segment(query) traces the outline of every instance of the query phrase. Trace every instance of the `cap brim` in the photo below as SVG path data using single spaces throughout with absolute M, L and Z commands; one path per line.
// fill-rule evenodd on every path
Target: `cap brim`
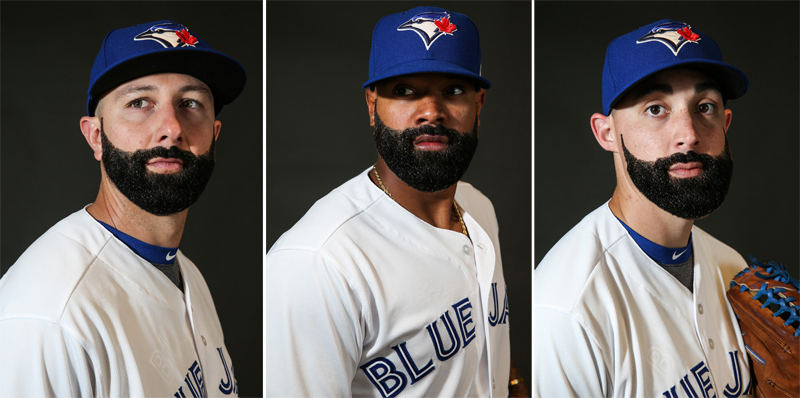
M 446 73 L 458 75 L 470 78 L 475 80 L 481 88 L 490 88 L 491 85 L 489 81 L 477 74 L 473 73 L 468 70 L 448 62 L 433 60 L 414 60 L 395 65 L 391 67 L 381 71 L 366 82 L 361 86 L 365 88 L 372 85 L 378 81 L 397 76 L 406 75 L 416 73 Z
M 611 103 L 608 108 L 607 115 L 613 109 L 626 94 L 643 80 L 655 74 L 666 70 L 684 68 L 697 70 L 707 75 L 716 81 L 720 87 L 722 96 L 726 100 L 739 98 L 745 94 L 749 86 L 749 82 L 745 74 L 737 68 L 723 62 L 716 61 L 705 59 L 686 59 L 672 64 L 667 67 L 657 68 L 651 71 L 647 71 L 638 79 L 626 87 L 623 88 L 617 96 Z
M 160 73 L 180 73 L 192 76 L 200 80 L 209 86 L 214 97 L 215 113 L 217 115 L 223 106 L 230 103 L 237 98 L 242 91 L 246 82 L 246 74 L 242 65 L 232 58 L 215 50 L 189 48 L 185 49 L 172 49 L 155 51 L 143 54 L 135 58 L 126 60 L 111 66 L 93 84 L 88 105 L 89 116 L 93 116 L 97 103 L 104 93 L 128 81 L 144 76 Z

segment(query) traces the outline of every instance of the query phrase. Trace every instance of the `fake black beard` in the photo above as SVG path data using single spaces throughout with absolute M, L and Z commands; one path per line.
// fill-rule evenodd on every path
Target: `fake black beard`
M 441 125 L 426 125 L 415 128 L 407 128 L 402 131 L 388 128 L 374 111 L 375 129 L 374 136 L 377 150 L 391 171 L 400 179 L 414 189 L 424 192 L 435 192 L 443 190 L 457 183 L 466 171 L 473 157 L 478 145 L 477 125 L 477 115 L 472 131 L 461 133 L 453 129 L 448 129 Z M 414 140 L 421 135 L 440 135 L 446 137 L 448 141 L 448 147 L 440 151 L 425 151 L 415 149 Z
M 684 153 L 676 153 L 668 157 L 658 159 L 651 162 L 639 160 L 628 151 L 620 135 L 623 150 L 627 165 L 627 169 L 633 183 L 646 198 L 667 212 L 680 218 L 691 220 L 702 218 L 710 214 L 722 204 L 728 191 L 732 176 L 733 165 L 727 135 L 725 139 L 725 148 L 722 154 L 716 157 L 691 151 Z M 684 178 L 676 178 L 669 175 L 668 170 L 675 163 L 700 162 L 703 167 L 703 172 L 696 177 Z
M 133 203 L 145 211 L 158 216 L 171 215 L 187 209 L 197 201 L 211 177 L 215 164 L 214 156 L 215 140 L 213 139 L 208 152 L 199 156 L 174 146 L 170 148 L 158 147 L 138 150 L 134 152 L 126 152 L 117 148 L 110 142 L 102 129 L 101 120 L 101 136 L 103 153 L 102 162 L 108 177 L 121 193 Z M 146 170 L 146 162 L 155 157 L 180 159 L 183 163 L 183 168 L 180 172 L 172 174 L 158 174 Z

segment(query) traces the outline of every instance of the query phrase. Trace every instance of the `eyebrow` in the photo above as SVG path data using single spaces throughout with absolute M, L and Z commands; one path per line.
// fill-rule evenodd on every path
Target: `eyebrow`
M 636 101 L 654 92 L 658 92 L 670 95 L 673 94 L 673 89 L 669 84 L 659 83 L 654 83 L 643 87 L 634 95 L 634 100 Z M 721 90 L 718 84 L 712 81 L 707 81 L 705 82 L 701 82 L 695 85 L 695 93 L 698 94 L 710 90 L 716 91 L 721 94 Z
M 710 90 L 712 90 L 717 92 L 721 94 L 721 90 L 719 86 L 716 82 L 710 81 L 706 82 L 702 82 L 695 85 L 695 93 L 698 94 L 705 91 Z
M 120 92 L 116 97 L 118 99 L 124 96 L 135 93 L 148 92 L 158 92 L 159 88 L 154 85 L 143 85 L 141 86 L 132 86 Z M 203 86 L 199 85 L 184 85 L 177 91 L 181 93 L 192 92 L 198 92 L 213 97 L 211 91 L 207 88 Z
M 635 102 L 642 98 L 650 94 L 655 92 L 659 92 L 670 95 L 673 94 L 673 88 L 668 84 L 658 83 L 654 83 L 643 87 L 635 93 L 633 98 Z

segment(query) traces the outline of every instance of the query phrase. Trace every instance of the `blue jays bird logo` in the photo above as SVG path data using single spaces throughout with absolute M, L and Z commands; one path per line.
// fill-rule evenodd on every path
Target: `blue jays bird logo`
M 403 31 L 408 30 L 416 32 L 422 39 L 426 47 L 426 50 L 430 49 L 431 45 L 440 37 L 444 35 L 452 35 L 457 29 L 456 25 L 451 23 L 449 19 L 450 15 L 446 12 L 428 12 L 417 14 L 408 21 L 400 25 L 396 30 Z
M 141 33 L 134 37 L 134 41 L 151 40 L 156 41 L 166 48 L 174 48 L 188 46 L 194 47 L 197 42 L 197 38 L 191 35 L 186 27 L 180 24 L 174 23 L 164 23 L 152 26 L 146 31 Z
M 683 46 L 688 43 L 697 43 L 700 39 L 699 35 L 693 32 L 688 24 L 673 22 L 656 25 L 652 30 L 637 40 L 637 44 L 644 43 L 650 41 L 656 41 L 660 42 L 669 48 L 676 56 Z

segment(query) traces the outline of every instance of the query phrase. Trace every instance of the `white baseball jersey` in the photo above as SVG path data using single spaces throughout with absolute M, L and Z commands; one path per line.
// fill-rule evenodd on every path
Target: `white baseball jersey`
M 84 208 L 56 224 L 29 247 L 0 281 L 0 397 L 86 396 L 103 397 L 137 396 L 142 397 L 197 397 L 236 396 L 237 390 L 232 363 L 224 344 L 222 331 L 208 287 L 195 265 L 178 251 L 177 259 L 183 278 L 183 293 L 160 271 L 133 252 L 89 215 Z
M 738 397 L 746 394 L 750 386 L 749 365 L 735 316 L 725 297 L 728 280 L 747 265 L 738 253 L 695 226 L 692 230 L 694 265 L 693 294 L 676 279 L 644 253 L 613 214 L 606 203 L 588 215 L 554 246 L 535 270 L 534 368 L 535 372 L 534 395 L 544 397 L 704 397 Z
M 458 183 L 456 198 L 472 241 L 462 233 L 433 227 L 404 209 L 371 182 L 368 176 L 370 168 L 318 201 L 298 223 L 278 240 L 268 253 L 266 261 L 266 383 L 268 396 L 371 396 L 376 397 L 435 396 L 448 397 L 483 396 L 506 397 L 510 362 L 508 305 L 500 255 L 497 221 L 490 201 L 468 183 Z

